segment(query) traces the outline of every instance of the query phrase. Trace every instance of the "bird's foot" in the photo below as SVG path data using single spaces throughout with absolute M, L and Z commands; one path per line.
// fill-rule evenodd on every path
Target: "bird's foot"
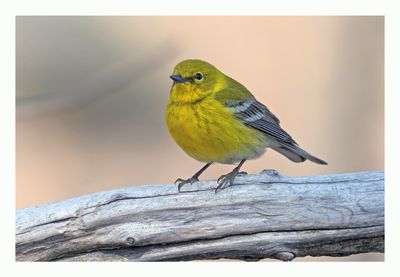
M 218 185 L 216 189 L 215 190 L 215 194 L 220 191 L 232 185 L 236 176 L 240 174 L 237 170 L 233 170 L 233 171 L 227 174 L 220 176 L 217 181 Z
M 183 185 L 187 184 L 191 184 L 196 182 L 200 180 L 199 179 L 195 177 L 190 177 L 192 178 L 186 179 L 178 178 L 175 182 L 175 184 L 178 184 L 178 191 L 180 192 Z

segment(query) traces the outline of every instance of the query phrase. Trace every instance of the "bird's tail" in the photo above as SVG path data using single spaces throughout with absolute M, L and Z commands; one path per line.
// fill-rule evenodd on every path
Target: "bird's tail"
M 281 143 L 279 146 L 273 147 L 274 150 L 280 153 L 285 156 L 289 159 L 294 162 L 303 162 L 307 159 L 315 163 L 320 164 L 327 164 L 326 162 L 310 154 L 304 150 L 297 146 L 293 144 L 286 144 Z

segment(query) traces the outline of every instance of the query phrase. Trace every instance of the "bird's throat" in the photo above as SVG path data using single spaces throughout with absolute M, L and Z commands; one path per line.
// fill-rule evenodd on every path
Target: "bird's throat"
M 191 86 L 184 84 L 175 84 L 171 89 L 170 98 L 170 102 L 176 103 L 179 104 L 194 104 L 199 102 L 206 98 L 210 93 L 206 93 L 198 91 L 194 88 Z

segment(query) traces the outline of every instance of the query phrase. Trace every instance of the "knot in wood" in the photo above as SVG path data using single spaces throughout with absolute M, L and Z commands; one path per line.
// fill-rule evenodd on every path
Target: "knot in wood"
M 133 237 L 129 237 L 127 238 L 127 242 L 129 245 L 133 245 L 135 243 L 135 239 Z
M 279 172 L 273 169 L 265 169 L 259 174 L 266 175 L 274 177 L 278 177 L 280 176 Z
M 294 259 L 295 258 L 295 254 L 291 252 L 286 251 L 283 251 L 276 253 L 274 256 L 279 259 L 283 261 L 290 261 Z

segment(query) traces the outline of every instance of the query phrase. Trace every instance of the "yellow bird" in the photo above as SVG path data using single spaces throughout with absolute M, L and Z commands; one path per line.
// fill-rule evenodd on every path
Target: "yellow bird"
M 166 121 L 169 132 L 177 144 L 190 156 L 199 161 L 207 164 L 190 178 L 176 180 L 179 192 L 184 184 L 190 184 L 197 181 L 200 175 L 213 163 L 232 164 L 239 163 L 230 173 L 221 176 L 217 181 L 218 185 L 215 193 L 233 184 L 235 178 L 244 162 L 249 159 L 255 159 L 261 156 L 267 148 L 271 148 L 294 162 L 302 162 L 307 159 L 318 164 L 327 164 L 326 162 L 313 156 L 300 148 L 290 135 L 281 128 L 279 119 L 264 105 L 256 100 L 254 96 L 241 84 L 223 73 L 211 64 L 201 60 L 193 59 L 183 61 L 176 65 L 170 78 L 174 81 L 171 89 L 166 111 Z

